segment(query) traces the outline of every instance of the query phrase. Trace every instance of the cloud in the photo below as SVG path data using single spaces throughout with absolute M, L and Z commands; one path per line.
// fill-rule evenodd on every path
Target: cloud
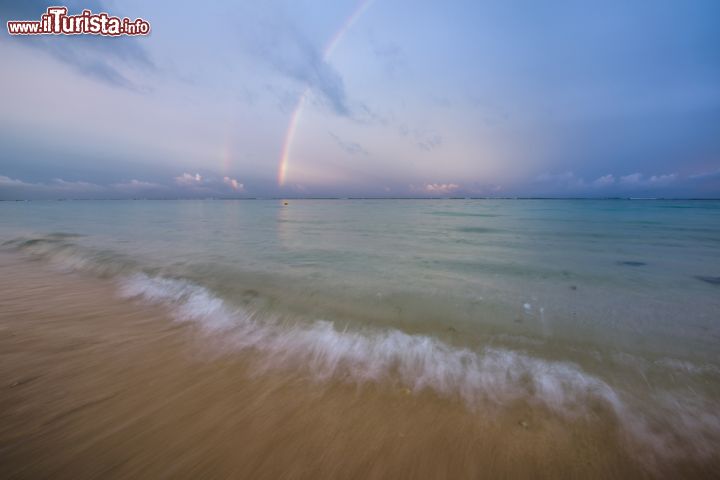
M 421 149 L 427 151 L 431 151 L 443 144 L 443 138 L 439 133 L 432 131 L 424 130 L 416 128 L 411 130 L 406 124 L 400 124 L 397 129 L 402 136 L 407 136 L 412 135 L 415 141 L 416 146 Z
M 329 131 L 329 134 L 343 150 L 347 153 L 351 155 L 360 154 L 364 155 L 368 155 L 367 149 L 364 149 L 359 143 L 349 141 L 345 141 L 335 134 Z
M 418 187 L 412 185 L 410 186 L 411 190 L 419 193 L 423 193 L 433 195 L 447 195 L 457 191 L 462 187 L 458 184 L 452 183 L 428 183 Z
M 73 198 L 97 198 L 105 196 L 108 191 L 108 187 L 88 182 L 80 181 L 68 181 L 61 178 L 57 178 L 45 183 L 40 182 L 36 183 L 32 183 L 0 175 L 0 198 L 10 199 L 25 198 L 50 198 L 54 197 Z
M 203 177 L 198 173 L 193 174 L 187 173 L 183 173 L 183 174 L 174 178 L 175 183 L 180 186 L 197 186 L 203 184 Z
M 689 176 L 688 179 L 695 181 L 700 181 L 713 180 L 720 179 L 720 169 L 710 171 L 697 174 Z
M 70 191 L 79 193 L 92 192 L 98 192 L 106 190 L 107 187 L 92 183 L 81 181 L 67 181 L 60 178 L 56 178 L 48 185 L 49 187 L 64 191 Z
M 128 182 L 111 184 L 113 185 L 110 186 L 121 191 L 127 190 L 128 191 L 150 190 L 153 189 L 162 189 L 166 188 L 166 186 L 155 183 L 133 179 Z
M 578 192 L 605 189 L 618 189 L 622 190 L 642 188 L 657 188 L 669 186 L 677 181 L 678 177 L 676 173 L 647 176 L 640 173 L 634 173 L 617 177 L 611 174 L 601 176 L 594 180 L 589 182 L 570 171 L 559 173 L 544 173 L 537 176 L 535 180 L 537 183 L 541 183 L 549 185 L 558 190 L 566 190 Z
M 667 174 L 655 176 L 651 176 L 648 182 L 650 185 L 654 185 L 661 186 L 668 185 L 675 182 L 677 179 L 677 174 L 673 173 L 671 174 Z
M 130 78 L 132 73 L 157 71 L 157 67 L 138 38 L 126 37 L 114 38 L 91 35 L 80 35 L 60 36 L 56 35 L 18 36 L 2 35 L 0 39 L 41 50 L 71 67 L 79 73 L 109 85 L 136 91 L 145 90 Z M 38 20 L 48 7 L 59 3 L 40 0 L 27 0 L 20 2 L 0 2 L 0 16 L 5 20 Z M 107 12 L 121 17 L 121 13 L 111 9 L 101 0 L 88 0 L 81 3 L 71 1 L 63 4 L 67 6 L 70 14 L 75 14 L 87 9 L 97 12 Z
M 407 70 L 407 65 L 406 56 L 401 48 L 397 43 L 391 42 L 381 42 L 372 37 L 370 39 L 372 51 L 388 75 L 393 76 L 402 70 Z
M 635 173 L 620 177 L 619 183 L 623 185 L 639 187 L 655 187 L 666 186 L 672 183 L 677 179 L 677 175 L 675 173 L 669 174 L 655 175 L 648 177 L 646 177 L 640 173 Z
M 339 73 L 325 60 L 322 52 L 300 31 L 296 25 L 286 20 L 276 19 L 266 20 L 257 22 L 254 28 L 246 29 L 243 33 L 243 46 L 247 52 L 281 75 L 297 82 L 310 89 L 336 114 L 349 117 L 350 112 L 343 80 Z
M 31 184 L 26 183 L 20 180 L 14 179 L 11 178 L 6 176 L 0 175 L 0 186 L 7 187 L 16 187 L 31 186 Z
M 598 178 L 592 182 L 593 186 L 602 188 L 603 187 L 607 187 L 615 184 L 616 180 L 614 176 L 610 174 L 608 174 Z
M 236 179 L 226 176 L 222 178 L 224 183 L 234 190 L 239 192 L 243 192 L 245 188 L 243 184 L 238 182 Z
M 208 177 L 204 177 L 198 173 L 192 174 L 186 172 L 174 178 L 175 184 L 183 188 L 187 188 L 210 194 L 222 194 L 228 187 L 236 192 L 245 192 L 245 185 L 234 178 L 225 175 L 221 179 Z
M 620 180 L 619 180 L 621 184 L 630 185 L 637 185 L 641 183 L 642 181 L 642 175 L 639 173 L 634 173 L 624 176 L 620 177 Z
M 438 134 L 432 134 L 425 137 L 420 140 L 416 143 L 418 147 L 426 151 L 431 151 L 438 147 L 438 146 L 442 145 L 443 141 L 442 137 Z
M 45 182 L 32 183 L 2 175 L 0 175 L 0 199 L 44 199 L 63 198 L 86 199 L 119 198 L 134 198 L 140 194 L 144 198 L 191 198 L 201 196 L 227 196 L 229 190 L 236 192 L 245 192 L 245 185 L 234 178 L 227 176 L 219 178 L 206 178 L 198 173 L 192 174 L 186 172 L 173 178 L 174 184 L 164 184 L 135 179 L 125 182 L 120 182 L 104 185 L 82 181 L 70 181 L 58 178 Z
M 69 190 L 82 191 L 98 191 L 107 188 L 97 184 L 81 181 L 67 181 L 61 178 L 56 178 L 47 183 L 37 182 L 39 183 L 31 183 L 5 176 L 0 175 L 0 186 L 6 187 L 11 187 L 35 189 Z

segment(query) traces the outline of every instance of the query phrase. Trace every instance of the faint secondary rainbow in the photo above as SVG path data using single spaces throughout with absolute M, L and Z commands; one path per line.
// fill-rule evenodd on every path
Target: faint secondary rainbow
M 303 108 L 311 90 L 308 85 L 299 97 L 298 102 L 291 115 L 288 127 L 284 138 L 278 170 L 278 184 L 282 186 L 285 182 L 292 145 Z M 352 26 L 371 4 L 375 0 L 361 0 L 355 10 L 339 29 L 326 45 L 323 54 L 323 60 L 327 60 L 341 39 Z

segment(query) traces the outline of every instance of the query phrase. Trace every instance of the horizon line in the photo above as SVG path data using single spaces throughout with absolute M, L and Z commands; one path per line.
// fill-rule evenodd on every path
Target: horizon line
M 47 202 L 70 201 L 210 201 L 265 200 L 597 200 L 663 201 L 720 201 L 720 197 L 572 197 L 522 196 L 487 197 L 483 196 L 463 197 L 432 197 L 410 196 L 309 196 L 302 197 L 278 196 L 261 197 L 196 197 L 132 198 L 56 198 L 34 199 L 0 199 L 0 202 Z

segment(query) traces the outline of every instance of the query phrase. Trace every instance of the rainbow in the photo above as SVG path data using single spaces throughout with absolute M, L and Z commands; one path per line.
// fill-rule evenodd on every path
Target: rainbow
M 292 146 L 294 138 L 304 106 L 310 94 L 310 87 L 306 87 L 300 96 L 296 105 L 291 115 L 288 127 L 285 135 L 280 158 L 278 170 L 278 183 L 281 187 L 285 183 Z M 357 7 L 326 45 L 323 51 L 323 60 L 327 61 L 330 56 L 342 38 L 352 26 L 367 9 L 374 0 L 360 0 Z

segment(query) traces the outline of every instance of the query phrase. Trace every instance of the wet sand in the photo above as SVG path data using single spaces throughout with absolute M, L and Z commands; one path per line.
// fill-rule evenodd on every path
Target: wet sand
M 512 478 L 700 478 L 719 474 L 714 466 L 679 463 L 656 464 L 634 451 L 623 440 L 615 420 L 599 407 L 588 417 L 565 422 L 538 408 L 520 402 L 494 411 L 472 411 L 460 400 L 440 398 L 430 392 L 416 394 L 397 384 L 358 385 L 338 379 L 320 382 L 299 369 L 262 371 L 252 353 L 239 353 L 223 348 L 221 341 L 200 333 L 192 324 L 173 321 L 168 310 L 119 298 L 114 282 L 54 270 L 49 265 L 4 252 L 0 256 L 0 477 L 9 479 L 60 478 Z

